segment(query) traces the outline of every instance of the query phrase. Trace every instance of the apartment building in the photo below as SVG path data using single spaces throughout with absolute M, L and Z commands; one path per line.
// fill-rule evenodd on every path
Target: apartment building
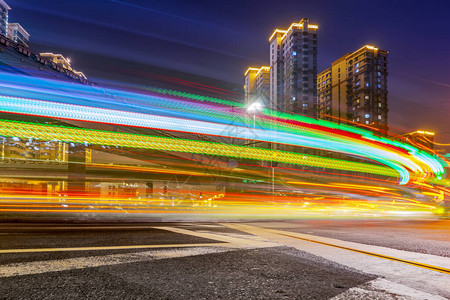
M 387 62 L 388 52 L 371 45 L 365 45 L 354 52 L 346 54 L 332 63 L 330 67 L 318 74 L 317 79 L 318 105 L 318 112 L 319 118 L 332 121 L 339 122 L 346 120 L 372 127 L 384 132 L 388 131 L 388 117 Z
M 0 35 L 7 36 L 8 30 L 7 31 L 8 25 L 8 12 L 11 8 L 2 0 L 0 0 Z
M 251 67 L 247 69 L 244 74 L 245 78 L 244 92 L 245 90 L 245 102 L 247 106 L 255 101 L 260 101 L 264 106 L 269 105 L 270 99 L 269 93 L 270 89 L 270 67 L 266 66 L 261 66 L 263 67 L 257 68 Z
M 9 22 L 7 32 L 8 30 L 8 38 L 9 38 L 15 42 L 22 45 L 28 48 L 28 44 L 30 35 L 19 23 L 10 23 Z
M 297 23 L 293 23 L 286 29 L 275 29 L 269 39 L 270 49 L 270 66 L 258 68 L 248 68 L 245 74 L 245 86 L 244 86 L 247 104 L 253 94 L 262 94 L 269 102 L 264 104 L 274 110 L 280 110 L 315 117 L 317 116 L 317 92 L 316 88 L 317 74 L 317 35 L 318 25 L 309 24 L 309 19 L 304 18 Z
M 292 23 L 288 29 L 275 29 L 269 39 L 270 47 L 270 94 L 271 106 L 273 109 L 282 110 L 309 116 L 316 117 L 317 101 L 316 81 L 317 79 L 317 37 L 318 25 L 309 24 L 309 19 L 304 18 L 297 23 Z

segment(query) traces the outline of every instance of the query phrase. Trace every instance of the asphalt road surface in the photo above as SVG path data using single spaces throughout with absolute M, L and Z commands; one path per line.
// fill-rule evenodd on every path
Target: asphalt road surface
M 0 224 L 0 299 L 256 299 L 450 299 L 450 221 L 374 220 L 303 220 L 284 222 L 211 223 L 85 224 Z

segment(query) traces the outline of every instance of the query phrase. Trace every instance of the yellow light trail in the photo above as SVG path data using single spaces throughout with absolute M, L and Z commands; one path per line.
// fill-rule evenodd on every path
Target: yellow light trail
M 30 138 L 51 141 L 59 141 L 110 146 L 114 146 L 145 149 L 213 155 L 223 156 L 236 158 L 269 161 L 330 169 L 345 170 L 363 173 L 369 173 L 398 178 L 399 174 L 394 170 L 384 166 L 338 159 L 322 157 L 306 154 L 260 148 L 235 145 L 229 145 L 221 143 L 191 140 L 135 134 L 103 131 L 51 125 L 36 124 L 4 120 L 0 120 L 0 135 L 27 139 Z

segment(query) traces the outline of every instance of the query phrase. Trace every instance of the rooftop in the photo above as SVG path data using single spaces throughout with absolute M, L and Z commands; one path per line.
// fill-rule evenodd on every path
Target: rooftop
M 18 23 L 8 23 L 8 27 L 10 27 L 15 28 L 23 33 L 25 33 L 29 38 L 30 34 Z
M 2 6 L 8 10 L 12 10 L 11 9 L 6 3 L 4 0 L 0 0 L 0 6 Z
M 254 72 L 258 73 L 255 75 L 257 75 L 262 71 L 269 71 L 270 69 L 270 67 L 268 66 L 261 66 L 260 68 L 254 67 L 250 67 L 245 71 L 244 76 L 245 76 L 250 72 Z
M 5 37 L 0 37 L 0 71 L 4 72 L 22 74 L 52 79 L 76 81 L 83 83 L 90 83 L 82 75 L 63 68 L 54 62 L 43 57 L 38 54 L 33 52 L 26 48 Z
M 274 37 L 276 34 L 280 33 L 284 34 L 283 35 L 281 39 L 284 39 L 287 34 L 294 28 L 303 28 L 303 23 L 305 23 L 309 22 L 309 19 L 301 19 L 300 22 L 296 23 L 292 23 L 287 30 L 279 29 L 275 29 L 271 36 L 269 37 L 269 41 L 271 41 Z M 318 25 L 308 24 L 307 27 L 307 29 L 311 29 L 316 30 L 318 29 Z

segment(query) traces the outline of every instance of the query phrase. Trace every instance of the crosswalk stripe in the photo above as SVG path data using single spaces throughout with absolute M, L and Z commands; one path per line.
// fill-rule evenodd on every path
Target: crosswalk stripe
M 22 263 L 14 263 L 0 266 L 0 277 L 6 277 L 19 276 L 52 272 L 58 272 L 72 270 L 123 264 L 172 258 L 201 255 L 231 251 L 232 249 L 228 248 L 207 246 L 209 247 L 193 247 L 181 249 L 158 250 L 154 251 L 137 252 L 121 254 L 116 254 L 101 256 L 96 256 L 72 258 L 56 260 L 38 261 Z
M 15 253 L 24 253 L 47 252 L 55 252 L 78 251 L 90 251 L 113 250 L 138 249 L 155 248 L 176 248 L 195 247 L 214 246 L 218 247 L 222 246 L 227 246 L 227 243 L 202 243 L 198 244 L 171 244 L 149 245 L 137 245 L 115 246 L 111 246 L 89 247 L 78 247 L 56 248 L 47 248 L 25 249 L 6 249 L 0 250 L 0 254 Z

